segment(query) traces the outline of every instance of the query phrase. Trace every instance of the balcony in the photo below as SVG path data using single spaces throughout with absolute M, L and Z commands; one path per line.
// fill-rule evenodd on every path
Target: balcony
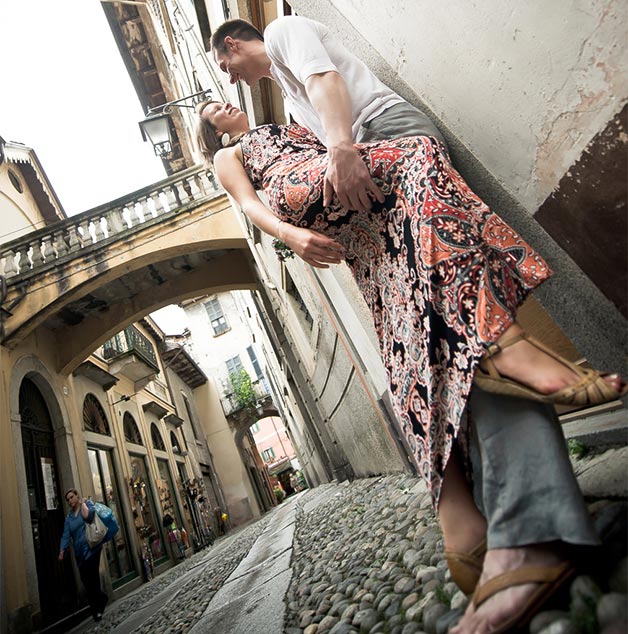
M 223 394 L 221 398 L 221 403 L 225 416 L 229 416 L 243 409 L 236 397 L 234 393 Z M 270 399 L 270 394 L 260 379 L 251 383 L 258 401 L 258 403 L 263 403 L 266 399 Z
M 102 357 L 108 361 L 110 372 L 116 376 L 122 375 L 133 381 L 137 391 L 145 386 L 160 371 L 153 345 L 135 326 L 129 326 L 106 342 L 102 348 Z

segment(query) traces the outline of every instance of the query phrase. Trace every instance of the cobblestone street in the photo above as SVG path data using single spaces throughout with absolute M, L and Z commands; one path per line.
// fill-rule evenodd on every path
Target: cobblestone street
M 292 497 L 258 521 L 217 541 L 213 547 L 198 553 L 130 595 L 109 605 L 101 623 L 84 622 L 74 633 L 111 633 L 230 634 L 258 632 L 264 634 L 306 634 L 389 633 L 393 634 L 446 633 L 468 605 L 466 596 L 449 580 L 441 535 L 423 484 L 412 476 L 400 475 L 324 485 Z M 590 507 L 606 545 L 602 557 L 596 556 L 597 567 L 576 578 L 561 603 L 535 617 L 529 630 L 535 634 L 582 634 L 626 632 L 626 503 L 609 499 L 593 501 Z

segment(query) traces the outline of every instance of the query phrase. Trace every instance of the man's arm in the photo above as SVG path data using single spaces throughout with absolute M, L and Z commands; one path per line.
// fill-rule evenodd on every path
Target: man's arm
M 305 87 L 309 98 L 320 119 L 326 134 L 326 143 L 329 154 L 329 165 L 325 176 L 324 205 L 330 205 L 334 190 L 338 196 L 340 203 L 346 208 L 364 211 L 370 209 L 372 202 L 370 194 L 380 202 L 384 200 L 382 192 L 372 179 L 366 167 L 354 147 L 352 140 L 352 124 L 351 101 L 345 82 L 337 72 L 330 71 L 323 73 L 310 75 L 306 81 Z

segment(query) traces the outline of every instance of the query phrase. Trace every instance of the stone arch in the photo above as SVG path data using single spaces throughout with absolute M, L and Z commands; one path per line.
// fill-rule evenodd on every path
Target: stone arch
M 40 392 L 47 406 L 55 435 L 55 447 L 62 491 L 70 487 L 78 480 L 78 470 L 73 449 L 69 416 L 62 396 L 58 394 L 59 377 L 54 375 L 37 356 L 30 354 L 19 357 L 12 369 L 9 390 L 9 404 L 14 453 L 16 480 L 26 576 L 28 597 L 34 612 L 38 612 L 40 608 L 36 562 L 30 517 L 26 470 L 24 459 L 19 397 L 21 384 L 25 378 L 31 380 Z M 61 389 L 68 389 L 67 384 Z

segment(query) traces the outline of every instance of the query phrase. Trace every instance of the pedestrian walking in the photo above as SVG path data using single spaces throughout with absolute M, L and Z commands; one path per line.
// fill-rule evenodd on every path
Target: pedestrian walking
M 92 548 L 87 542 L 85 532 L 87 523 L 93 522 L 96 511 L 93 502 L 86 498 L 81 499 L 77 490 L 73 488 L 66 491 L 65 498 L 70 508 L 65 520 L 64 529 L 60 544 L 58 560 L 62 561 L 71 542 L 82 582 L 85 588 L 93 619 L 97 621 L 101 621 L 108 596 L 101 589 L 99 569 L 102 547 L 101 543 Z

